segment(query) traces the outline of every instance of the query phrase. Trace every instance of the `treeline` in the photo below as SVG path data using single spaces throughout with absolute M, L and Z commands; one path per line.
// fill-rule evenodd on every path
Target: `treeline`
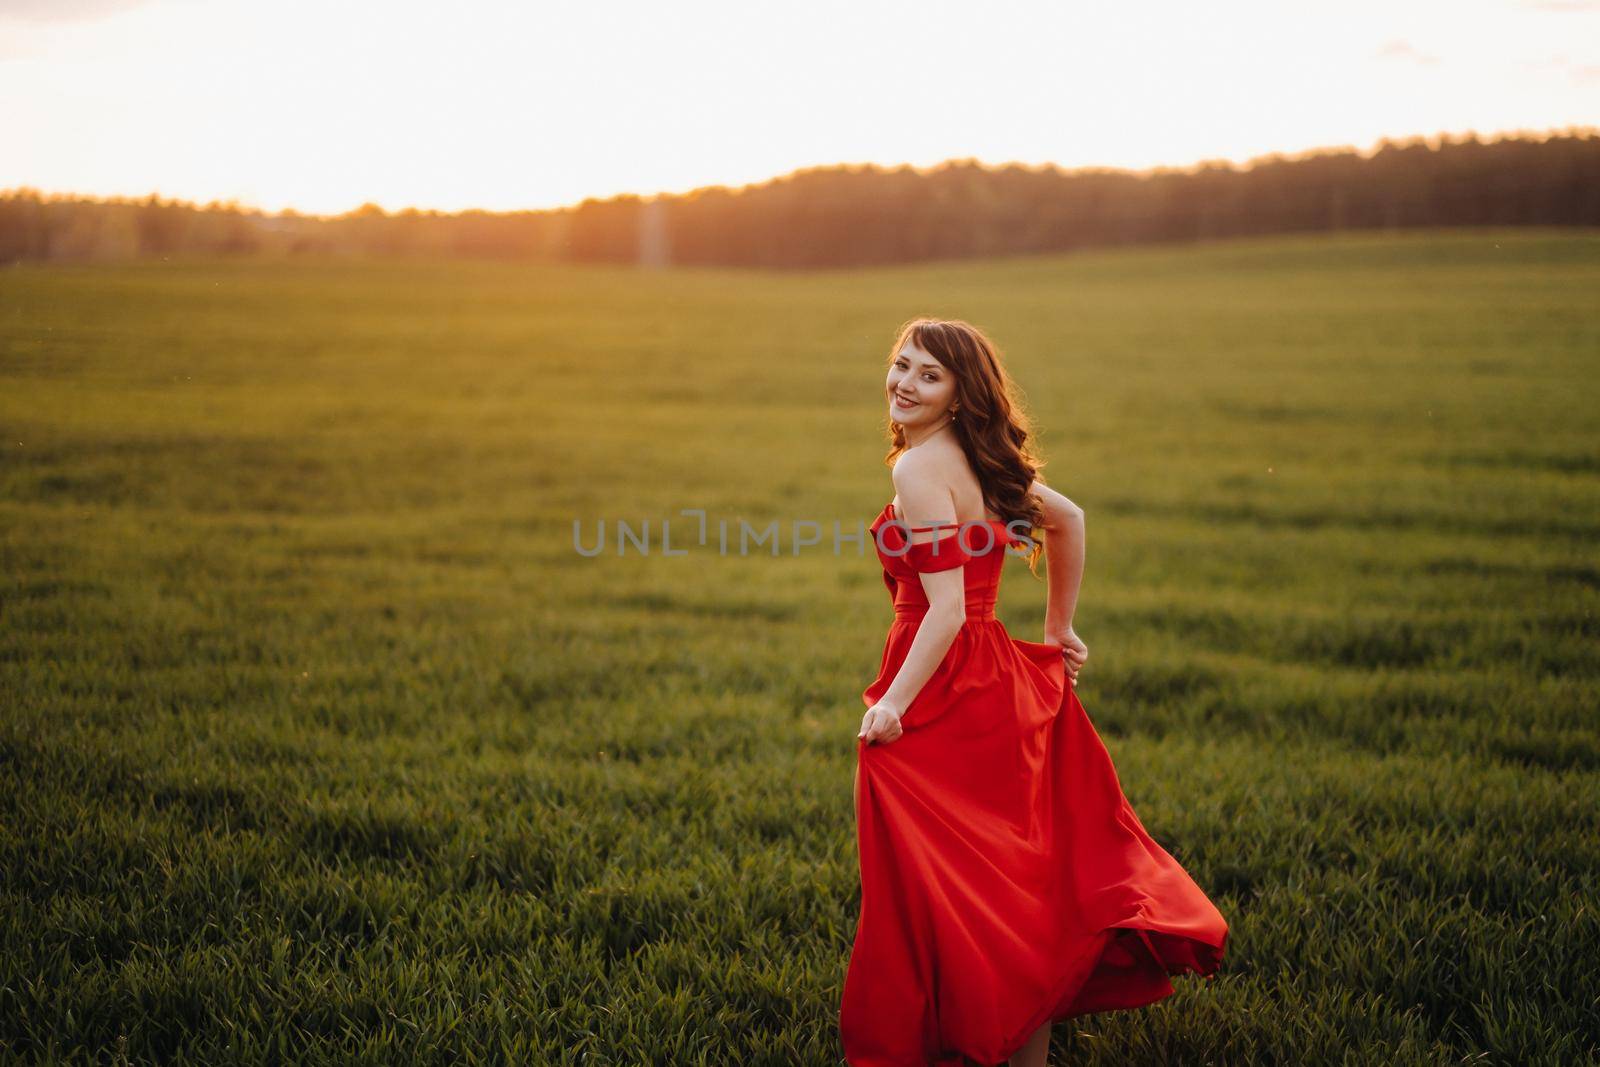
M 1142 172 L 949 162 L 927 171 L 869 165 L 817 167 L 743 188 L 714 187 L 650 198 L 627 195 L 549 211 L 440 213 L 413 209 L 391 214 L 372 204 L 335 217 L 252 211 L 235 204 L 48 196 L 27 188 L 0 193 L 0 262 L 110 260 L 178 254 L 481 257 L 550 261 L 779 267 L 835 267 L 1046 252 L 1117 244 L 1194 241 L 1234 236 L 1357 229 L 1495 225 L 1600 226 L 1600 131 L 1586 128 L 1543 137 L 1384 140 L 1370 156 L 1347 150 L 1259 158 L 1240 168 L 1228 163 Z

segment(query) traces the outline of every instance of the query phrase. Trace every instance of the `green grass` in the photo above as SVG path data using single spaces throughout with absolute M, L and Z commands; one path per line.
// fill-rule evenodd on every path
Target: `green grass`
M 0 1058 L 232 1062 L 837 1064 L 837 1004 L 859 901 L 850 791 L 861 690 L 876 672 L 889 605 L 871 555 L 831 553 L 831 523 L 865 524 L 889 498 L 880 386 L 894 327 L 915 313 L 965 317 L 994 332 L 1038 422 L 1048 478 L 1087 511 L 1088 565 L 1077 622 L 1092 651 L 1079 690 L 1146 825 L 1209 891 L 1233 927 L 1223 974 L 1145 1010 L 1083 1017 L 1056 1027 L 1057 1057 L 1073 1064 L 1572 1064 L 1600 1057 L 1600 601 L 1599 240 L 1594 232 L 1478 231 L 1287 239 L 818 274 L 562 269 L 491 264 L 181 262 L 0 271 Z M 715 522 L 821 521 L 822 547 L 742 557 L 690 544 L 696 506 Z M 669 520 L 686 556 L 577 555 L 572 522 Z M 999 612 L 1014 636 L 1038 639 L 1044 586 L 1011 560 Z

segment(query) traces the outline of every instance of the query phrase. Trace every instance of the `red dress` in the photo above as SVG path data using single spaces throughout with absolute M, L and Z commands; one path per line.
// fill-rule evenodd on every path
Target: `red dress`
M 1175 992 L 1168 976 L 1191 972 L 1210 978 L 1219 968 L 1229 929 L 1222 915 L 1181 866 L 1148 835 L 1123 794 L 1112 762 L 1067 677 L 1059 647 L 1012 638 L 992 613 L 1010 536 L 1003 523 L 989 519 L 994 547 L 985 553 L 984 523 L 911 545 L 890 504 L 871 526 L 894 609 L 878 677 L 861 695 L 869 708 L 888 690 L 929 605 L 917 572 L 963 566 L 967 619 L 940 665 L 903 714 L 901 737 L 890 744 L 858 742 L 858 845 L 862 903 L 838 1019 L 846 1061 L 854 1067 L 1003 1063 L 1043 1024 L 1081 1014 L 1147 1005 Z

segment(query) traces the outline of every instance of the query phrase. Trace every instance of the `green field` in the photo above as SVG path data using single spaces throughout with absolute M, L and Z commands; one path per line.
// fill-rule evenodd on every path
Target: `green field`
M 895 327 L 917 313 L 968 318 L 997 337 L 1037 422 L 1047 478 L 1086 510 L 1089 555 L 1076 626 L 1092 651 L 1078 689 L 1145 824 L 1211 895 L 1233 927 L 1223 973 L 1152 1007 L 1058 1024 L 1055 1061 L 1076 1064 L 1572 1064 L 1600 1060 L 1600 236 L 1594 231 L 1485 231 L 1261 240 L 853 272 L 661 271 L 492 264 L 184 262 L 0 270 L 0 1059 L 193 1062 L 838 1064 L 837 1010 L 859 900 L 850 789 L 863 689 L 876 673 L 890 606 L 872 553 L 832 552 L 831 525 L 864 526 L 890 498 L 881 382 Z M 1039 639 L 1045 585 L 1011 559 L 998 612 L 1014 636 Z M 716 551 L 716 521 L 784 524 L 780 555 Z M 669 520 L 679 556 L 615 552 L 615 523 Z M 577 553 L 572 522 L 610 527 L 606 555 Z M 794 553 L 787 523 L 821 522 L 824 543 Z M 687 508 L 706 509 L 714 542 L 699 548 Z

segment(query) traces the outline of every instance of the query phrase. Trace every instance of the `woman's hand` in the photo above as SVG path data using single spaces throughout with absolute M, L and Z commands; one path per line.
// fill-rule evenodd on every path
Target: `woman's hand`
M 1088 649 L 1070 625 L 1064 628 L 1046 630 L 1043 643 L 1062 648 L 1065 666 L 1070 685 L 1075 687 L 1079 670 L 1087 659 Z
M 866 711 L 858 737 L 870 743 L 877 742 L 888 743 L 898 739 L 904 733 L 899 722 L 904 710 L 880 700 Z

